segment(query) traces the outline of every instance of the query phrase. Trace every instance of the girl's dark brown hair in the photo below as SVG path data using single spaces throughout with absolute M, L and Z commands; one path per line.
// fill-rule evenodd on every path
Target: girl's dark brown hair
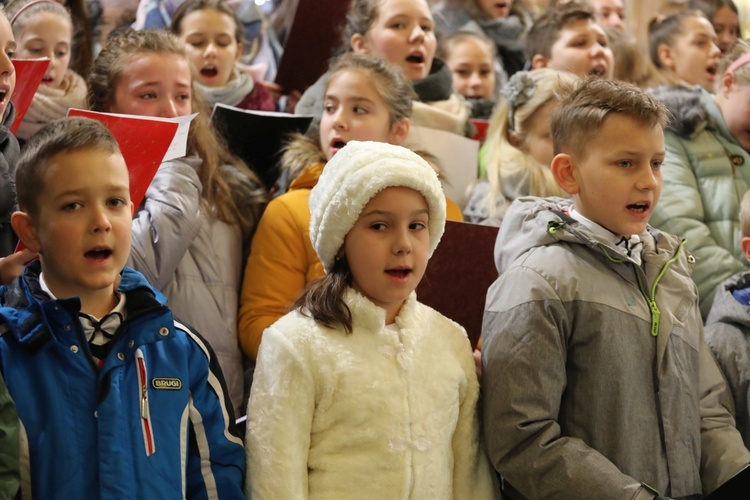
M 198 172 L 203 188 L 202 196 L 214 216 L 228 224 L 239 224 L 245 241 L 249 240 L 262 212 L 266 199 L 262 184 L 255 173 L 240 159 L 229 152 L 225 143 L 210 125 L 206 113 L 200 113 L 192 120 L 188 137 L 188 150 L 204 160 Z M 126 30 L 113 36 L 97 57 L 88 79 L 88 103 L 91 110 L 107 112 L 113 101 L 115 88 L 127 65 L 133 56 L 140 54 L 173 54 L 188 61 L 184 47 L 174 34 L 161 30 Z M 192 111 L 205 109 L 205 105 L 197 93 L 192 91 Z M 246 179 L 255 187 L 248 189 Z M 233 166 L 235 170 L 227 169 L 227 165 Z
M 341 257 L 336 260 L 332 269 L 329 273 L 311 283 L 292 306 L 291 310 L 298 310 L 301 314 L 311 317 L 318 323 L 330 328 L 342 327 L 348 335 L 353 332 L 352 313 L 344 301 L 343 296 L 352 281 L 352 275 L 346 257 Z
M 673 46 L 678 35 L 682 34 L 684 29 L 683 21 L 687 18 L 696 17 L 705 19 L 706 17 L 700 10 L 685 10 L 663 18 L 659 17 L 652 19 L 648 27 L 649 53 L 652 63 L 659 69 L 665 68 L 658 53 L 660 46 L 665 45 L 670 47 Z
M 179 6 L 175 12 L 168 30 L 179 36 L 182 34 L 181 24 L 185 16 L 193 12 L 203 10 L 214 10 L 225 14 L 231 18 L 235 25 L 235 30 L 234 34 L 237 44 L 245 44 L 245 37 L 242 24 L 238 18 L 236 12 L 223 0 L 187 0 Z
M 352 51 L 351 42 L 352 36 L 356 34 L 365 35 L 370 29 L 372 25 L 378 17 L 380 5 L 384 0 L 352 0 L 346 18 L 346 22 L 343 28 L 340 51 L 345 52 Z

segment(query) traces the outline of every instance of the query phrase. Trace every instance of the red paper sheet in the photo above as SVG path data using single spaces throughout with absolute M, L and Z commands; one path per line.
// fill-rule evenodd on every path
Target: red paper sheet
M 135 207 L 139 206 L 174 137 L 178 127 L 177 123 L 149 119 L 148 117 L 133 117 L 75 109 L 71 109 L 68 116 L 81 116 L 91 118 L 102 122 L 110 131 L 118 142 L 130 174 L 130 189 L 131 199 Z
M 16 75 L 16 84 L 10 99 L 15 108 L 16 114 L 15 120 L 9 129 L 11 133 L 15 134 L 23 119 L 28 109 L 39 86 L 50 62 L 49 58 L 41 59 L 13 59 L 12 62 L 14 66 Z

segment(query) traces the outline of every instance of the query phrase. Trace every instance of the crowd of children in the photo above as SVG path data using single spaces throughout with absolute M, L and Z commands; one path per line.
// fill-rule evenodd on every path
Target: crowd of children
M 135 23 L 94 44 L 83 1 L 10 0 L 0 18 L 0 498 L 188 498 L 456 498 L 702 498 L 750 467 L 750 173 L 750 46 L 742 40 L 737 6 L 730 0 L 693 0 L 656 14 L 639 46 L 621 0 L 553 1 L 543 8 L 524 0 L 351 0 L 335 56 L 308 89 L 283 89 L 271 81 L 278 59 L 263 71 L 243 64 L 267 50 L 277 37 L 256 7 L 225 0 L 141 0 Z M 494 255 L 498 278 L 486 293 L 480 350 L 473 351 L 464 327 L 419 301 L 416 291 L 450 220 L 499 226 Z M 190 119 L 185 156 L 160 163 L 139 207 L 131 200 L 131 177 L 122 147 L 108 127 L 94 119 L 66 117 L 70 108 L 165 119 Z M 284 110 L 303 92 L 294 112 L 313 117 L 308 132 L 286 137 L 278 156 L 282 174 L 275 186 L 264 185 L 257 173 L 265 169 L 235 155 L 209 117 L 215 104 L 256 111 Z M 445 158 L 413 144 L 425 130 L 464 141 L 481 137 L 475 182 L 465 184 L 466 198 L 446 197 Z M 50 62 L 27 110 L 11 102 L 17 82 L 13 60 L 45 58 Z

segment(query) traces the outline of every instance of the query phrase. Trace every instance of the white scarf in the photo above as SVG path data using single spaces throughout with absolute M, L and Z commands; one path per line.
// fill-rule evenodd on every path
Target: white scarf
M 220 103 L 231 106 L 235 106 L 242 102 L 248 94 L 254 90 L 254 81 L 251 76 L 234 68 L 233 71 L 233 76 L 227 84 L 221 87 L 207 87 L 201 84 L 196 79 L 194 82 L 195 87 L 199 88 L 210 110 L 216 103 Z
M 15 135 L 22 140 L 27 140 L 45 125 L 53 120 L 65 117 L 70 108 L 86 108 L 87 87 L 83 78 L 69 68 L 65 74 L 61 88 L 56 88 L 42 84 L 38 88 L 18 130 Z

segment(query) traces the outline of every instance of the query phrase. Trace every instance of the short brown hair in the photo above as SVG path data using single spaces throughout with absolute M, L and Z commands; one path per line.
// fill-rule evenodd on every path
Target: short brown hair
M 51 159 L 59 153 L 79 151 L 86 149 L 95 149 L 114 154 L 121 153 L 117 142 L 110 132 L 101 122 L 87 118 L 77 117 L 71 117 L 52 121 L 31 137 L 24 149 L 18 161 L 16 168 L 16 189 L 19 205 L 22 210 L 33 215 L 38 212 L 38 198 L 43 189 L 43 178 Z
M 566 85 L 560 90 L 558 99 L 561 105 L 553 114 L 551 120 L 551 132 L 555 154 L 567 152 L 584 157 L 587 144 L 596 140 L 597 133 L 609 117 L 615 114 L 628 117 L 648 127 L 666 126 L 668 114 L 666 107 L 659 101 L 632 84 L 620 81 L 591 78 L 571 85 Z
M 536 55 L 540 55 L 548 59 L 551 57 L 552 46 L 558 41 L 561 31 L 569 24 L 579 20 L 590 20 L 595 22 L 595 13 L 593 7 L 587 3 L 574 1 L 548 10 L 534 22 L 526 37 L 525 51 L 527 60 L 531 60 Z

